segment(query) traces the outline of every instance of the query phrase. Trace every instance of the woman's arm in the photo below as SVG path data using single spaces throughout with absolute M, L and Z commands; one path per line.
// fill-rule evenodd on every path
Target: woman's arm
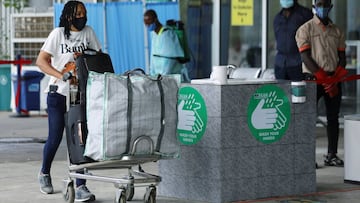
M 40 68 L 41 71 L 56 78 L 61 79 L 62 79 L 62 73 L 57 70 L 53 67 L 52 67 L 50 62 L 51 60 L 51 55 L 48 53 L 44 51 L 40 51 L 40 52 L 38 56 L 36 61 L 36 65 Z

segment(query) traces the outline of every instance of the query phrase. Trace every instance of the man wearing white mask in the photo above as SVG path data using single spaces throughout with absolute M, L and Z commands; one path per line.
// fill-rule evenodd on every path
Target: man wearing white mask
M 303 79 L 303 77 L 301 65 L 302 63 L 299 51 L 296 43 L 295 36 L 296 31 L 301 25 L 309 20 L 314 16 L 311 10 L 298 4 L 297 0 L 280 0 L 281 9 L 279 13 L 275 16 L 273 23 L 277 52 L 275 60 L 275 75 L 276 79 L 283 79 L 288 80 L 299 81 Z
M 317 83 L 317 99 L 324 98 L 325 108 L 326 108 L 327 126 L 328 148 L 328 153 L 325 157 L 324 164 L 327 166 L 342 166 L 344 165 L 343 161 L 337 155 L 339 132 L 339 114 L 342 94 L 340 81 L 346 76 L 348 70 L 345 70 L 346 62 L 345 48 L 346 48 L 344 32 L 339 29 L 328 17 L 329 13 L 333 6 L 330 0 L 316 0 L 314 7 L 316 14 L 311 20 L 307 22 L 299 28 L 296 34 L 296 39 L 303 62 L 303 70 L 306 80 L 315 80 Z

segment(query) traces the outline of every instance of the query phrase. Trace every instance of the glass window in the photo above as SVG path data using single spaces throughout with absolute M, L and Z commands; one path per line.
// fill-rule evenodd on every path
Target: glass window
M 12 29 L 13 35 L 11 40 L 13 49 L 12 54 L 14 58 L 17 54 L 21 54 L 23 58 L 27 59 L 32 60 L 34 65 L 36 59 L 39 51 L 43 43 L 53 28 L 53 18 L 52 13 L 42 14 L 38 14 L 31 13 L 27 14 L 12 14 L 13 24 Z
M 14 34 L 14 38 L 47 38 L 47 37 L 49 33 L 53 28 L 53 17 L 51 16 L 16 16 L 13 18 L 14 24 L 14 28 L 13 26 Z
M 261 67 L 261 59 L 262 15 L 262 0 L 234 1 L 228 0 L 230 1 L 222 1 L 220 15 L 221 31 L 220 35 L 221 41 L 220 46 L 222 51 L 220 54 L 220 64 L 232 64 L 241 67 Z
M 212 54 L 212 37 L 213 15 L 213 0 L 182 0 L 179 1 L 180 5 L 181 15 L 180 14 L 181 19 L 185 24 L 185 28 L 187 37 L 188 45 L 190 49 L 191 61 L 188 63 L 186 65 L 191 79 L 201 78 L 205 78 L 209 77 L 211 72 Z
M 360 59 L 360 38 L 359 34 L 360 30 L 360 14 L 358 10 L 360 5 L 360 1 L 356 0 L 350 0 L 344 1 L 338 0 L 333 2 L 334 4 L 334 12 L 332 17 L 335 21 L 345 32 L 347 39 L 347 50 L 346 48 L 347 64 L 346 69 L 352 74 L 360 74 L 360 67 L 359 63 Z M 354 112 L 359 113 L 360 111 L 360 81 L 358 80 L 344 82 L 342 87 L 343 89 L 343 94 L 342 109 L 341 111 L 343 115 L 354 114 Z

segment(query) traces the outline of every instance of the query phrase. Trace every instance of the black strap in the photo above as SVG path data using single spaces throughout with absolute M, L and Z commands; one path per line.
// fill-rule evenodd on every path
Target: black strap
M 128 97 L 127 114 L 127 141 L 125 153 L 128 154 L 130 150 L 131 139 L 132 127 L 132 104 L 133 96 L 132 85 L 130 77 L 130 74 L 128 74 L 127 77 L 127 81 Z
M 172 57 L 164 56 L 155 54 L 152 56 L 158 57 L 170 59 L 174 59 L 175 60 L 179 58 L 180 57 Z
M 161 81 L 162 81 L 162 76 L 159 74 L 156 79 L 150 77 L 146 75 L 142 69 L 134 69 L 134 70 L 126 72 L 127 78 L 128 99 L 127 112 L 127 142 L 126 147 L 125 154 L 128 154 L 130 150 L 131 143 L 132 123 L 132 110 L 133 92 L 132 85 L 130 77 L 132 75 L 140 75 L 143 77 L 147 78 L 152 81 L 156 81 L 157 82 L 160 94 L 161 109 L 160 126 L 160 130 L 155 149 L 156 151 L 160 151 L 161 142 L 163 137 L 164 131 L 164 125 L 165 109 L 164 96 L 164 92 Z
M 161 108 L 160 126 L 161 126 L 157 141 L 156 145 L 155 150 L 159 152 L 160 150 L 161 143 L 164 133 L 164 128 L 165 122 L 164 124 L 165 111 L 164 94 L 164 92 L 162 84 L 162 78 L 159 74 L 157 82 L 160 94 Z

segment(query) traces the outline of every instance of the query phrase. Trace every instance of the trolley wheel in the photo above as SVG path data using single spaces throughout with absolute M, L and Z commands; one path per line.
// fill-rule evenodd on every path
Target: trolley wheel
M 115 199 L 114 203 L 126 203 L 126 193 L 125 189 L 119 189 L 116 193 Z
M 146 189 L 146 193 L 144 197 L 144 203 L 156 203 L 156 187 L 152 185 L 150 186 Z
M 72 181 L 68 183 L 65 187 L 66 187 L 63 193 L 63 197 L 66 202 L 70 203 L 74 203 L 75 197 L 75 191 L 74 186 Z
M 126 192 L 127 201 L 131 201 L 133 199 L 135 191 L 134 184 L 128 184 L 127 183 Z

